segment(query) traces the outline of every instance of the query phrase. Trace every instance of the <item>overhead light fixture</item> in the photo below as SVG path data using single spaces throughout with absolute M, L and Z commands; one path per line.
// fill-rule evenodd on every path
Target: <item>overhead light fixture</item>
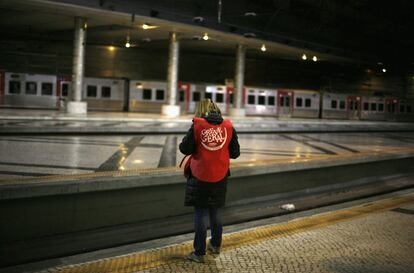
M 110 51 L 114 51 L 115 49 L 115 47 L 113 46 L 109 46 L 108 49 Z
M 141 25 L 142 29 L 147 30 L 154 29 L 158 27 L 159 26 L 155 26 L 147 23 L 145 23 Z
M 203 40 L 207 41 L 208 39 L 209 41 L 209 37 L 207 33 L 204 33 Z
M 255 38 L 256 36 L 256 34 L 251 32 L 247 33 L 244 33 L 244 35 L 243 33 L 244 37 L 249 38 Z
M 244 16 L 256 16 L 258 15 L 254 12 L 246 12 L 245 11 Z
M 126 46 L 126 48 L 130 48 L 131 46 L 129 33 L 126 38 L 125 48 Z
M 192 21 L 193 19 L 194 22 L 201 23 L 204 21 L 204 17 L 198 16 L 194 17 L 193 17 Z
M 312 60 L 315 62 L 319 59 L 315 56 L 313 56 Z
M 307 60 L 307 58 L 306 54 L 303 54 L 301 58 L 303 59 L 301 60 Z
M 383 74 L 384 73 L 387 71 L 384 67 L 382 70 Z
M 265 52 L 267 50 L 265 44 L 262 44 L 261 49 L 262 52 Z

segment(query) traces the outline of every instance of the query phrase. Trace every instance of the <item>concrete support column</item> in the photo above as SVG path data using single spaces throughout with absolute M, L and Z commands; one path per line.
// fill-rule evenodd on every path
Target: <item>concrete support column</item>
M 177 90 L 178 78 L 179 56 L 179 42 L 177 38 L 177 34 L 174 32 L 170 33 L 169 58 L 168 62 L 167 83 L 167 104 L 162 106 L 162 114 L 169 117 L 176 117 L 180 115 L 180 107 L 177 102 Z
M 233 95 L 234 97 L 233 103 L 233 107 L 231 108 L 230 109 L 230 115 L 233 116 L 245 116 L 245 109 L 243 108 L 242 101 L 244 83 L 245 63 L 246 47 L 243 45 L 239 44 L 237 47 L 236 57 L 235 80 L 235 86 Z
M 67 112 L 74 114 L 85 114 L 87 111 L 87 103 L 82 101 L 82 91 L 84 75 L 84 60 L 86 41 L 86 33 L 87 23 L 85 18 L 77 17 L 75 18 L 74 41 L 73 61 L 72 80 L 72 87 L 70 95 L 70 100 L 67 105 Z

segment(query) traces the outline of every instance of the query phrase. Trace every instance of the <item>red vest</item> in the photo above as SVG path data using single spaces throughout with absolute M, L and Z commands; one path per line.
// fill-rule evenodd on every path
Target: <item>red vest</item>
M 193 118 L 194 126 L 194 134 L 196 146 L 196 152 L 192 154 L 191 163 L 190 165 L 193 176 L 202 181 L 209 182 L 217 182 L 223 179 L 227 174 L 230 162 L 228 147 L 232 137 L 233 132 L 233 128 L 230 120 L 224 120 L 220 125 L 214 125 L 210 124 L 203 118 Z

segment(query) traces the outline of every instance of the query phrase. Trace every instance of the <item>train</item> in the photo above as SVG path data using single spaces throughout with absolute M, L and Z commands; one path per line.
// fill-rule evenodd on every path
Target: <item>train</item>
M 242 97 L 242 103 L 247 116 L 263 116 L 285 118 L 312 118 L 364 120 L 414 121 L 414 100 L 385 96 L 372 96 L 349 93 L 323 92 L 316 90 L 309 90 L 244 86 Z M 134 80 L 123 78 L 109 78 L 85 77 L 82 92 L 82 99 L 87 102 L 89 111 L 122 111 L 152 113 L 161 113 L 161 106 L 167 103 L 167 84 L 163 81 Z M 0 107 L 46 109 L 64 110 L 71 86 L 71 78 L 66 76 L 18 73 L 0 70 Z M 230 109 L 233 105 L 234 90 L 233 86 L 202 83 L 188 83 L 180 82 L 178 85 L 177 104 L 181 106 L 182 114 L 190 114 L 195 112 L 195 104 L 203 98 L 210 98 L 219 106 L 223 114 L 228 114 Z

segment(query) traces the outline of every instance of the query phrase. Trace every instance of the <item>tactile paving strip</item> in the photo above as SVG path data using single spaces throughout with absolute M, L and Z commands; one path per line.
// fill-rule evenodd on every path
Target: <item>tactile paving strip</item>
M 347 221 L 373 213 L 385 211 L 410 203 L 414 202 L 414 193 L 411 193 L 368 203 L 350 208 L 316 215 L 298 219 L 283 223 L 254 228 L 239 232 L 224 235 L 222 253 L 236 248 L 259 243 L 263 241 L 287 236 L 304 231 L 325 227 L 337 223 Z M 81 264 L 49 269 L 42 272 L 77 273 L 87 273 L 91 272 L 108 273 L 112 272 L 125 273 L 130 273 L 180 261 L 192 250 L 192 241 L 180 244 L 121 256 L 108 258 Z

